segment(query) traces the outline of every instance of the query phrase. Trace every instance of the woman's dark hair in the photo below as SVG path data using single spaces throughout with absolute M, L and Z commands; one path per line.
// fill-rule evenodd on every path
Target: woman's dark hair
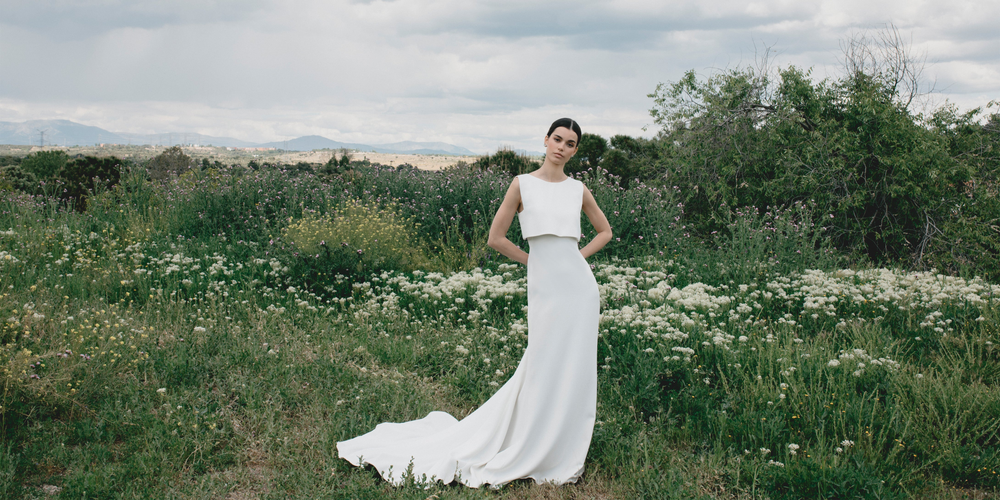
M 561 118 L 553 122 L 546 135 L 546 137 L 550 137 L 556 128 L 563 127 L 571 130 L 577 134 L 577 140 L 575 141 L 578 145 L 582 137 L 582 131 L 577 122 L 569 118 Z

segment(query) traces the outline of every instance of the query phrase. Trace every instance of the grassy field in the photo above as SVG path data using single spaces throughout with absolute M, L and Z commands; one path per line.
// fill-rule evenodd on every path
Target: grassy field
M 159 185 L 133 171 L 115 190 L 93 197 L 84 212 L 63 209 L 50 200 L 0 192 L 0 427 L 0 498 L 465 498 L 998 498 L 1000 488 L 1000 356 L 995 283 L 928 272 L 849 266 L 824 248 L 817 233 L 795 224 L 801 207 L 773 213 L 739 212 L 727 238 L 709 249 L 688 236 L 668 193 L 640 185 L 624 193 L 592 179 L 590 184 L 622 240 L 592 262 L 601 290 L 598 417 L 585 474 L 579 484 L 555 487 L 520 480 L 495 491 L 434 483 L 389 487 L 373 469 L 354 469 L 336 455 L 335 442 L 369 431 L 379 422 L 417 419 L 436 409 L 463 417 L 488 398 L 516 367 L 526 343 L 524 269 L 486 252 L 481 242 L 506 179 L 473 172 L 417 172 L 388 170 L 347 172 L 336 178 L 205 170 Z M 364 223 L 342 218 L 351 202 L 368 208 Z M 391 241 L 362 240 L 378 231 Z

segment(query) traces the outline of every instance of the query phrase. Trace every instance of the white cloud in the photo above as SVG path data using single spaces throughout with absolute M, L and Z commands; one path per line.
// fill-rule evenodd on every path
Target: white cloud
M 1000 98 L 998 39 L 992 20 L 1000 16 L 1000 3 L 983 0 L 944 5 L 918 2 L 854 0 L 813 3 L 784 0 L 649 3 L 641 0 L 536 2 L 521 0 L 501 2 L 447 0 L 248 2 L 230 0 L 125 2 L 112 0 L 18 2 L 1 0 L 0 41 L 0 121 L 61 117 L 115 131 L 154 132 L 185 131 L 266 141 L 317 133 L 336 140 L 374 143 L 404 140 L 449 142 L 485 152 L 503 143 L 532 151 L 551 119 L 572 115 L 588 129 L 606 136 L 618 133 L 650 135 L 647 94 L 660 82 L 676 79 L 688 68 L 704 73 L 753 62 L 767 46 L 776 54 L 776 64 L 812 67 L 817 78 L 839 74 L 840 40 L 859 30 L 875 29 L 891 21 L 929 58 L 926 76 L 963 108 Z

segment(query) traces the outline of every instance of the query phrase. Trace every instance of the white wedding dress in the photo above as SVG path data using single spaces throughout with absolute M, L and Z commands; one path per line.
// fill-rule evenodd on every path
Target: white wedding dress
M 518 177 L 524 210 L 518 214 L 523 234 L 530 247 L 527 269 L 528 341 L 523 357 L 511 378 L 485 403 L 460 422 L 448 413 L 435 411 L 420 419 L 403 423 L 383 423 L 367 434 L 337 443 L 338 455 L 354 465 L 372 464 L 386 481 L 399 485 L 409 467 L 416 481 L 439 480 L 447 484 L 455 480 L 473 488 L 486 484 L 499 486 L 521 477 L 558 484 L 575 482 L 582 473 L 595 422 L 597 383 L 596 364 L 600 298 L 595 278 L 578 248 L 583 185 L 573 178 L 554 184 L 527 174 Z

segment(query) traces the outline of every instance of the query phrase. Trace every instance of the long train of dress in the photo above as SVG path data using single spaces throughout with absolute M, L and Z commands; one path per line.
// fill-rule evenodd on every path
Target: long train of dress
M 529 238 L 530 253 L 527 266 L 528 342 L 523 357 L 511 378 L 483 405 L 459 422 L 447 412 L 435 411 L 420 419 L 403 423 L 383 423 L 367 434 L 337 444 L 339 456 L 355 465 L 372 464 L 389 483 L 400 484 L 408 467 L 417 480 L 459 481 L 472 488 L 487 484 L 498 486 L 519 478 L 561 484 L 576 481 L 582 473 L 595 422 L 597 385 L 596 358 L 599 311 L 599 291 L 591 269 L 580 253 L 576 239 L 547 235 Z

